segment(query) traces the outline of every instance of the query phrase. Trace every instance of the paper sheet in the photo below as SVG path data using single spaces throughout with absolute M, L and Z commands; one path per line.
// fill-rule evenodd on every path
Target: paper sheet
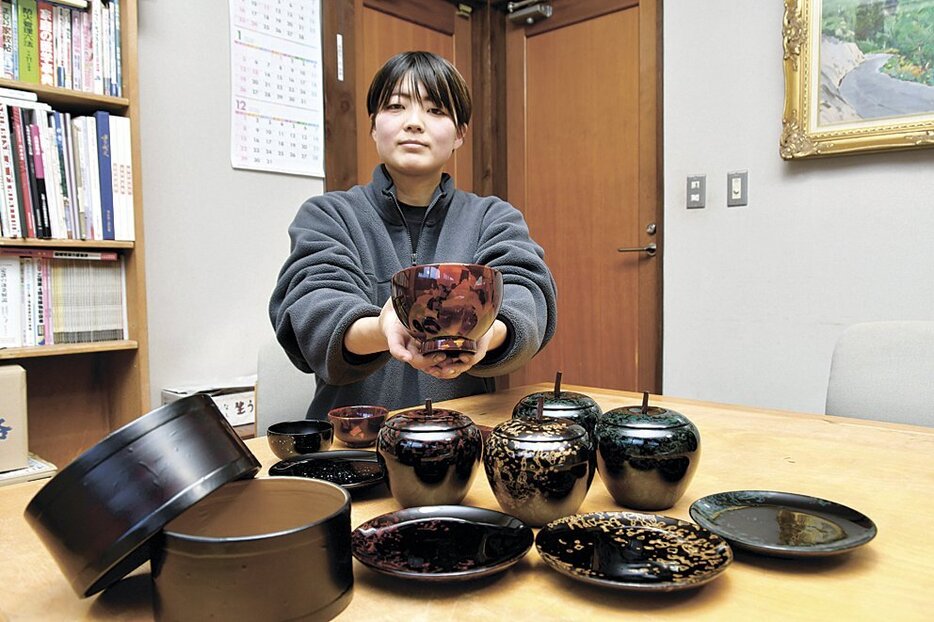
M 319 0 L 229 0 L 231 68 L 231 163 L 234 168 L 251 169 L 320 177 L 324 177 L 324 133 L 322 56 Z

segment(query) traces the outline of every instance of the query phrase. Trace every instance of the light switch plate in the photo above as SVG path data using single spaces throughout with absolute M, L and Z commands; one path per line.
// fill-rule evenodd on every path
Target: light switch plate
M 748 205 L 748 171 L 743 170 L 741 171 L 733 171 L 727 173 L 727 206 L 730 207 Z
M 706 203 L 706 175 L 690 175 L 687 177 L 686 194 L 686 207 L 689 209 L 704 208 Z

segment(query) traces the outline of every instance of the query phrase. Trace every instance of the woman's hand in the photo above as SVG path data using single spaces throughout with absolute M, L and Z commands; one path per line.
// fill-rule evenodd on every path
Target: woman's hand
M 449 357 L 445 355 L 433 365 L 424 371 L 440 379 L 453 379 L 468 371 L 485 357 L 488 351 L 495 349 L 505 342 L 507 334 L 507 326 L 500 320 L 495 320 L 490 329 L 476 342 L 477 348 L 475 353 L 462 352 L 456 357 Z
M 379 330 L 385 338 L 390 355 L 400 361 L 408 364 L 414 368 L 437 377 L 444 377 L 437 373 L 436 366 L 444 362 L 447 357 L 443 354 L 435 354 L 427 356 L 423 356 L 420 351 L 421 342 L 411 336 L 398 318 L 393 307 L 391 298 L 384 305 L 378 318 Z

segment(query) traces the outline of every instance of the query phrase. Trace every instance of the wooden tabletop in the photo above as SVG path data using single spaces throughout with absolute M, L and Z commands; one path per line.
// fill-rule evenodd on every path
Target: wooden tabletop
M 641 593 L 612 591 L 569 579 L 545 566 L 533 548 L 519 563 L 501 574 L 464 583 L 432 584 L 405 581 L 378 574 L 354 561 L 355 581 L 353 601 L 338 619 L 372 621 L 525 619 L 539 621 L 625 619 L 706 620 L 772 619 L 795 620 L 929 620 L 934 602 L 934 545 L 931 534 L 934 509 L 934 429 L 658 397 L 651 402 L 677 411 L 694 421 L 702 436 L 700 467 L 682 499 L 664 514 L 689 520 L 689 504 L 702 496 L 727 490 L 758 489 L 788 491 L 830 499 L 863 512 L 875 521 L 879 534 L 871 543 L 847 554 L 821 559 L 776 559 L 735 551 L 735 561 L 718 579 L 699 589 L 670 593 Z M 23 518 L 23 509 L 42 484 L 33 482 L 0 488 L 0 622 L 28 620 L 152 620 L 148 564 L 96 597 L 79 599 Z M 513 405 L 526 393 L 551 387 L 538 385 L 438 404 L 467 414 L 478 424 L 493 425 L 509 417 Z M 399 507 L 382 486 L 353 503 L 352 526 Z M 637 394 L 582 387 L 564 387 L 591 395 L 604 410 L 641 402 Z M 597 476 L 579 512 L 620 510 Z M 500 510 L 481 469 L 464 504 Z M 276 461 L 262 437 L 247 443 L 266 468 Z

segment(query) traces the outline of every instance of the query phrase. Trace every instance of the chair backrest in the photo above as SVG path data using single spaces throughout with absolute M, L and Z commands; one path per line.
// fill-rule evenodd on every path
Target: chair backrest
M 847 328 L 837 341 L 832 357 L 825 410 L 826 414 L 920 425 L 934 426 L 934 321 L 889 321 L 857 324 Z
M 314 375 L 302 372 L 293 365 L 279 343 L 273 337 L 262 344 L 258 352 L 257 367 L 256 402 L 256 436 L 264 436 L 269 425 L 280 421 L 303 420 L 314 395 L 316 384 Z

